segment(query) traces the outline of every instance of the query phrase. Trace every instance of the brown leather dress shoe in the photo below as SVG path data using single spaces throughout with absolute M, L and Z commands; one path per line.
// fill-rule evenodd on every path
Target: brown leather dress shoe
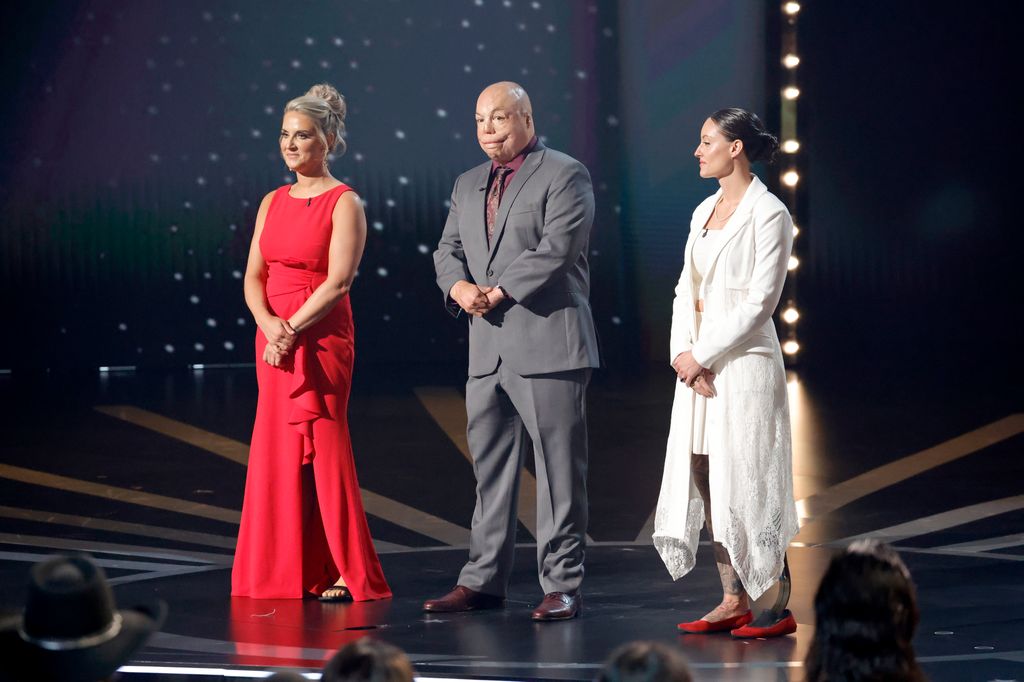
M 546 621 L 567 620 L 577 617 L 582 611 L 582 594 L 578 591 L 573 593 L 554 592 L 546 594 L 540 605 L 532 611 L 531 617 L 535 621 Z
M 462 612 L 475 610 L 503 608 L 505 604 L 505 597 L 478 592 L 458 584 L 452 591 L 440 598 L 424 601 L 423 610 L 429 612 Z

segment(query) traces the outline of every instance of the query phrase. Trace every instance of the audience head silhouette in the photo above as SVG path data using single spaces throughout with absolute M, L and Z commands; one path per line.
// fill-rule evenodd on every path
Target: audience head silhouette
M 363 638 L 347 645 L 338 651 L 323 669 L 322 678 L 323 682 L 413 682 L 413 671 L 411 663 L 403 652 L 395 646 L 369 638 Z
M 102 569 L 88 555 L 66 557 L 58 556 L 36 564 L 30 570 L 27 601 L 23 613 L 0 624 L 0 651 L 4 652 L 4 669 L 0 674 L 0 678 L 7 680 L 82 682 L 106 679 L 130 658 L 161 625 L 166 615 L 166 605 L 162 602 L 150 606 L 118 610 Z
M 597 682 L 691 682 L 692 678 L 686 660 L 677 649 L 658 642 L 635 641 L 621 646 L 612 652 L 597 678 Z
M 805 664 L 808 682 L 872 680 L 917 681 L 925 679 L 916 661 L 911 643 L 919 618 L 915 588 L 908 569 L 894 549 L 885 543 L 873 540 L 863 540 L 851 544 L 846 551 L 833 558 L 819 586 L 815 599 L 816 628 Z

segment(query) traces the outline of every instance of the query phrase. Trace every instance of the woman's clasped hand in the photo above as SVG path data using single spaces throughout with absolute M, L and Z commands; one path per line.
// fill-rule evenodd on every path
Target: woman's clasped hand
M 276 317 L 272 317 L 259 326 L 267 340 L 262 359 L 268 364 L 275 367 L 280 367 L 294 346 L 297 339 L 297 333 L 287 320 Z

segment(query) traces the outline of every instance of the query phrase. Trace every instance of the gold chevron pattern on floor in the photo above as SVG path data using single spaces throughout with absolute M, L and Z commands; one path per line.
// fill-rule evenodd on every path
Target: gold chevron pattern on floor
M 1024 432 L 1024 414 L 1014 414 L 826 488 L 797 501 L 805 523 L 794 544 L 804 545 L 845 543 L 858 537 L 880 537 L 894 542 L 1024 508 L 1024 497 L 1016 496 L 974 504 L 840 539 L 831 536 L 816 520 L 861 498 L 1015 436 Z M 238 525 L 240 512 L 233 509 L 6 464 L 0 464 L 0 478 Z M 146 524 L 1 505 L 0 517 L 89 529 L 227 549 L 233 549 L 234 537 Z M 96 405 L 97 412 L 200 449 L 245 467 L 247 463 L 247 444 L 132 405 Z M 367 513 L 448 546 L 465 546 L 468 542 L 468 529 L 364 488 L 361 493 Z M 414 388 L 417 399 L 468 462 L 472 460 L 466 443 L 464 400 L 457 390 L 441 387 Z M 935 549 L 952 553 L 983 553 L 1024 544 L 1020 535 L 1012 535 Z M 524 469 L 520 500 L 520 519 L 531 532 L 535 531 L 536 480 Z M 650 544 L 653 512 L 633 543 Z M 381 552 L 408 551 L 411 547 L 377 540 Z
M 270 604 L 228 599 L 228 584 L 247 463 L 246 433 L 257 388 L 243 373 L 206 373 L 201 376 L 119 378 L 64 402 L 28 401 L 9 413 L 0 470 L 0 576 L 15 595 L 29 565 L 59 553 L 89 552 L 103 568 L 120 595 L 174 595 L 172 636 L 197 635 L 191 656 L 208 657 L 207 646 L 224 646 L 226 658 L 238 655 L 231 624 L 249 619 L 274 631 L 308 618 L 318 634 L 329 621 L 333 639 L 355 636 L 365 612 L 371 624 L 413 623 L 408 645 L 434 626 L 421 612 L 422 597 L 443 593 L 466 559 L 469 515 L 475 502 L 471 461 L 465 441 L 465 403 L 459 388 L 408 379 L 400 386 L 371 383 L 356 393 L 350 412 L 364 499 L 376 545 L 397 595 L 394 602 L 336 609 L 311 600 Z M 993 660 L 1009 660 L 1016 648 L 962 624 L 975 617 L 973 576 L 992 589 L 991 601 L 1013 602 L 1024 557 L 1024 535 L 1020 531 L 1024 497 L 1012 479 L 1019 477 L 1024 416 L 1013 409 L 978 408 L 967 414 L 931 413 L 935 398 L 903 415 L 878 405 L 860 412 L 855 394 L 827 402 L 816 384 L 791 377 L 789 388 L 793 407 L 795 491 L 805 517 L 803 531 L 788 553 L 795 585 L 789 606 L 799 624 L 794 650 L 770 656 L 772 665 L 798 671 L 813 625 L 814 587 L 837 551 L 855 537 L 885 538 L 903 554 L 931 605 L 925 634 L 932 653 L 967 656 L 974 664 L 990 654 L 971 652 L 970 645 L 994 645 Z M 708 543 L 703 543 L 698 564 L 684 582 L 671 584 L 650 544 L 650 530 L 638 534 L 660 483 L 668 393 L 637 393 L 636 386 L 598 386 L 591 397 L 591 528 L 601 541 L 587 543 L 589 618 L 574 624 L 614 623 L 623 636 L 662 637 L 654 621 L 675 622 L 676 611 L 713 598 L 719 586 Z M 533 538 L 536 481 L 525 470 L 519 511 L 520 533 L 509 590 L 509 614 L 518 613 L 538 598 Z M 947 628 L 962 639 L 941 643 L 929 632 Z M 777 593 L 773 587 L 754 606 L 767 607 Z M 936 594 L 957 604 L 935 611 Z M 870 442 L 855 439 L 878 429 Z
M 0 506 L 0 517 L 87 529 L 94 529 L 119 534 L 134 535 L 183 543 L 201 545 L 233 550 L 235 546 L 235 537 L 202 532 L 184 530 L 153 525 L 104 519 L 79 515 L 40 511 L 6 506 Z
M 798 501 L 797 505 L 801 518 L 812 520 L 803 526 L 797 540 L 804 542 L 823 542 L 830 539 L 814 525 L 813 520 L 875 492 L 1013 437 L 1024 432 L 1024 413 L 1016 413 L 916 453 L 896 460 L 839 483 L 827 489 Z
M 189 444 L 242 465 L 247 465 L 249 445 L 137 407 L 121 405 L 96 406 L 98 412 Z M 468 543 L 469 531 L 462 527 L 374 492 L 361 489 L 363 501 L 367 513 L 448 545 L 464 545 Z
M 237 510 L 141 491 L 81 480 L 74 478 L 0 463 L 0 478 L 82 494 L 94 496 L 125 503 L 154 508 L 235 524 L 240 522 L 241 512 Z
M 968 523 L 975 520 L 1021 508 L 1019 496 L 974 505 L 915 520 L 889 528 L 879 529 L 841 540 L 831 536 L 829 530 L 817 523 L 817 519 L 857 500 L 918 475 L 1024 433 L 1024 413 L 1015 413 L 997 421 L 848 479 L 797 501 L 797 507 L 802 523 L 800 532 L 793 541 L 796 545 L 842 544 L 861 537 L 876 537 L 894 542 L 911 537 Z M 650 544 L 654 526 L 654 510 L 634 541 L 639 544 Z

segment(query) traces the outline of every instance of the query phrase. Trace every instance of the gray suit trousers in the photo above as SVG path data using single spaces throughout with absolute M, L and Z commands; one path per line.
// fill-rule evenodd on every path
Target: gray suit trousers
M 592 369 L 588 368 L 524 377 L 513 372 L 502 362 L 493 374 L 467 379 L 468 446 L 473 454 L 477 487 L 468 560 L 457 583 L 476 591 L 505 596 L 513 563 L 517 518 L 518 491 L 524 454 L 533 446 L 537 484 L 537 558 L 540 584 L 545 592 L 574 592 L 582 581 L 588 506 L 586 483 L 588 454 L 585 397 Z

